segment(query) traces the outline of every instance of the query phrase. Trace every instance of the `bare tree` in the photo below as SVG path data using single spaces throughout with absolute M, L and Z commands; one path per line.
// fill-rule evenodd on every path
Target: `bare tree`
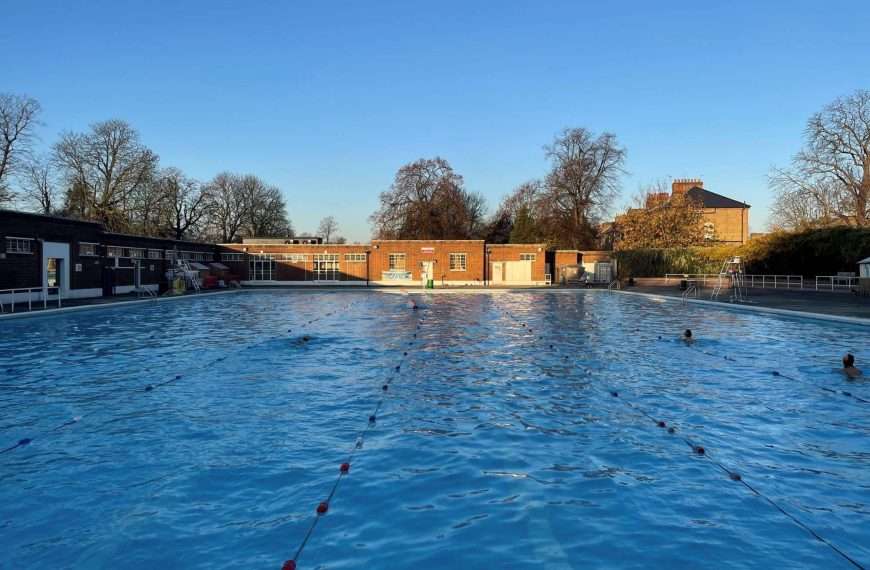
M 34 135 L 33 130 L 37 124 L 39 114 L 41 110 L 40 104 L 35 99 L 25 96 L 8 93 L 0 93 L 0 204 L 11 201 L 13 196 L 9 183 L 9 177 L 24 165 L 24 158 L 29 154 Z
M 211 198 L 208 187 L 202 185 L 196 181 L 187 177 L 178 168 L 167 168 L 160 172 L 157 179 L 157 184 L 164 199 L 164 211 L 161 218 L 168 227 L 169 233 L 173 238 L 179 240 L 190 239 L 208 212 Z
M 321 220 L 319 225 L 318 234 L 323 237 L 325 243 L 331 243 L 331 239 L 338 231 L 338 224 L 333 216 L 327 216 Z
M 253 175 L 244 175 L 239 182 L 245 206 L 244 225 L 244 234 L 249 237 L 288 237 L 294 233 L 286 211 L 286 205 L 280 191 L 277 187 L 267 185 L 264 181 Z
M 228 172 L 223 172 L 214 177 L 207 185 L 209 199 L 208 206 L 207 224 L 212 238 L 223 243 L 230 243 L 239 239 L 246 212 L 245 200 L 241 188 L 239 176 Z
M 604 133 L 596 137 L 589 131 L 583 128 L 566 129 L 557 136 L 552 144 L 545 147 L 547 157 L 551 160 L 552 168 L 546 179 L 546 190 L 544 198 L 544 206 L 559 224 L 559 231 L 555 237 L 558 245 L 579 249 L 590 244 L 594 237 L 594 226 L 610 209 L 620 190 L 620 183 L 626 153 L 612 133 Z
M 370 218 L 375 227 L 375 236 L 384 239 L 467 239 L 478 236 L 482 232 L 485 212 L 485 202 L 482 196 L 465 190 L 462 177 L 455 173 L 446 160 L 437 157 L 433 159 L 421 159 L 400 168 L 390 189 L 380 194 L 380 207 Z
M 790 227 L 809 225 L 827 225 L 835 220 L 842 224 L 864 227 L 870 225 L 870 140 L 870 90 L 859 90 L 848 96 L 839 98 L 811 117 L 806 126 L 806 145 L 795 157 L 790 169 L 776 169 L 771 177 L 771 187 L 777 195 L 777 205 L 786 211 L 776 214 L 775 222 Z
M 774 202 L 771 211 L 770 226 L 775 229 L 793 230 L 833 226 L 848 223 L 849 217 L 841 213 L 849 211 L 849 197 L 842 186 L 832 178 L 824 177 L 805 176 L 793 170 L 775 169 L 769 179 L 770 186 L 774 193 Z
M 54 213 L 57 206 L 57 185 L 54 173 L 49 159 L 44 157 L 33 157 L 26 164 L 20 177 L 21 185 L 24 191 L 24 199 L 31 207 L 40 213 L 48 215 Z
M 158 158 L 152 151 L 140 143 L 138 133 L 128 124 L 119 120 L 110 120 L 94 124 L 88 133 L 65 133 L 54 147 L 55 161 L 61 168 L 72 191 L 67 193 L 66 204 L 68 211 L 80 213 L 84 218 L 103 222 L 110 230 L 121 231 L 129 229 L 132 209 L 131 195 L 153 180 Z

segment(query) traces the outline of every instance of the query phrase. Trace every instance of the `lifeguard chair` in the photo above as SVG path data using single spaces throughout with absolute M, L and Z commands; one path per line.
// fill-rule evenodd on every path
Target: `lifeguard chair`
M 730 287 L 731 294 L 729 300 L 734 303 L 745 302 L 747 298 L 745 283 L 745 272 L 741 257 L 736 256 L 730 258 L 724 262 L 719 274 L 718 281 L 713 293 L 710 299 L 715 300 L 719 298 L 722 288 L 726 285 Z

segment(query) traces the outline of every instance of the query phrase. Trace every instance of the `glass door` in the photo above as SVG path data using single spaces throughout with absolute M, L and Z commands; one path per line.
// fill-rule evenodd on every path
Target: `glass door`
M 274 269 L 275 263 L 271 255 L 255 255 L 250 258 L 249 267 L 249 278 L 253 281 L 271 281 L 274 277 Z
M 313 260 L 314 281 L 338 281 L 339 269 L 339 254 L 315 254 Z

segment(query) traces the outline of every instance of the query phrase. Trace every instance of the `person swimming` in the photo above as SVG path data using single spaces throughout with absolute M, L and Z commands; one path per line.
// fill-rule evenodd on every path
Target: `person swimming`
M 843 358 L 843 367 L 842 371 L 848 378 L 852 379 L 860 377 L 862 374 L 861 370 L 855 367 L 855 359 L 853 354 L 847 353 Z
M 694 341 L 693 336 L 692 330 L 690 329 L 686 329 L 683 333 L 681 339 L 688 344 L 692 343 Z

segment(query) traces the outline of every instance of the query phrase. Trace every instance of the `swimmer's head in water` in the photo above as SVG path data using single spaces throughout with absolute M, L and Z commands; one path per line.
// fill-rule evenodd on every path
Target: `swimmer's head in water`
M 851 353 L 847 353 L 843 358 L 843 364 L 844 368 L 849 368 L 854 367 L 855 358 L 854 357 Z
M 691 329 L 686 329 L 683 334 L 683 337 L 686 339 L 691 339 L 693 335 Z

